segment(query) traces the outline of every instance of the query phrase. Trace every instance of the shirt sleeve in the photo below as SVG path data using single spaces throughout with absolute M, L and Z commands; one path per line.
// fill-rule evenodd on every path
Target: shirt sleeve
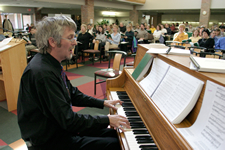
M 44 77 L 40 80 L 36 82 L 37 86 L 37 91 L 40 102 L 39 103 L 41 111 L 42 109 L 43 114 L 50 118 L 54 119 L 62 128 L 70 132 L 76 133 L 80 133 L 84 131 L 93 130 L 95 130 L 105 128 L 109 125 L 109 121 L 108 116 L 96 116 L 77 114 L 78 113 L 72 111 L 72 108 L 70 104 L 65 97 L 65 93 L 61 84 L 60 80 L 53 76 L 48 76 L 50 77 Z M 75 94 L 78 94 L 77 98 L 80 98 L 79 102 L 83 100 L 83 97 L 85 102 L 85 96 L 82 95 L 82 94 L 75 90 Z M 99 105 L 100 107 L 100 104 L 96 104 Z
M 220 49 L 220 40 L 218 40 L 215 44 L 215 49 Z
M 179 41 L 178 34 L 177 32 L 174 36 L 173 42 L 174 41 Z
M 112 34 L 113 36 L 113 32 L 111 35 L 113 38 L 113 40 L 112 42 L 117 45 L 119 44 L 120 40 L 120 33 L 118 36 L 118 34 L 115 36 L 113 37 Z

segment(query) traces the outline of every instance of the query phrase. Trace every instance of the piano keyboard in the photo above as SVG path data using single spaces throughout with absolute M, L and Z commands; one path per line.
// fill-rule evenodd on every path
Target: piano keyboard
M 125 129 L 124 135 L 129 146 L 130 150 L 156 150 L 158 149 L 152 138 L 147 129 L 142 121 L 140 117 L 125 91 L 121 92 L 122 91 L 111 91 L 111 95 L 113 100 L 118 100 L 118 99 L 124 102 L 122 105 L 118 104 L 116 104 L 117 109 L 118 107 L 117 114 L 120 115 L 125 116 L 129 120 L 131 128 L 132 129 Z

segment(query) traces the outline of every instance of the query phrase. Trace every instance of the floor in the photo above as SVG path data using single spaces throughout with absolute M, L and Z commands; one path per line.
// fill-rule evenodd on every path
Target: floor
M 85 64 L 81 63 L 80 62 L 77 69 L 75 65 L 70 65 L 67 70 L 66 73 L 73 86 L 77 86 L 79 90 L 86 94 L 97 98 L 104 99 L 106 98 L 105 89 L 106 89 L 106 85 L 107 84 L 103 83 L 97 85 L 97 92 L 95 96 L 94 93 L 94 72 L 100 69 L 104 69 L 108 67 L 108 62 L 96 62 L 93 66 L 89 60 L 87 58 Z M 20 131 L 17 122 L 17 111 L 8 112 L 7 107 L 7 101 L 4 101 L 0 102 L 0 149 L 3 150 L 27 150 L 26 146 L 24 142 L 21 138 Z M 102 109 L 91 108 L 79 107 L 73 107 L 73 111 L 79 113 L 83 114 L 102 115 L 107 115 L 109 112 L 108 108 Z M 125 62 L 129 62 L 133 61 L 133 57 L 128 57 Z M 121 71 L 122 69 L 122 64 L 121 66 Z

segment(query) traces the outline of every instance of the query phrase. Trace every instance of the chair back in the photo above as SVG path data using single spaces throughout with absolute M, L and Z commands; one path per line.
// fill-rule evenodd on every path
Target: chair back
M 94 49 L 94 50 L 98 50 L 99 44 L 99 40 L 95 40 Z
M 116 53 L 114 58 L 113 65 L 113 70 L 119 71 L 120 69 L 120 65 L 122 57 L 122 54 L 118 53 Z

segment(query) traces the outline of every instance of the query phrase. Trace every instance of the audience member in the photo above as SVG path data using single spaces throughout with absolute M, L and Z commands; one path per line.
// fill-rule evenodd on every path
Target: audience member
M 112 34 L 113 33 L 111 25 L 108 25 L 107 28 L 106 32 L 107 31 L 110 33 L 108 34 Z
M 224 26 L 225 26 L 223 22 L 219 27 L 220 29 Z
M 217 40 L 215 37 L 216 35 L 216 29 L 213 29 L 210 34 L 210 38 L 214 39 L 215 44 Z
M 185 29 L 185 25 L 184 24 L 180 24 L 179 27 L 179 32 L 174 35 L 174 37 L 173 41 L 183 42 L 181 41 L 183 40 L 187 40 L 188 39 L 188 35 L 185 31 L 184 33 Z
M 167 30 L 165 29 L 163 24 L 159 25 L 161 26 L 161 32 L 163 36 L 167 33 Z
M 141 24 L 143 24 L 147 23 L 146 17 L 144 16 L 143 15 L 141 22 Z
M 107 56 L 108 56 L 107 50 L 108 52 L 110 48 L 118 48 L 120 41 L 121 36 L 118 32 L 118 27 L 119 26 L 115 25 L 113 27 L 113 34 L 112 32 L 111 37 L 107 37 L 106 43 L 105 46 L 105 55 L 104 60 L 108 60 Z
M 172 35 L 172 32 L 169 26 L 169 24 L 165 24 L 165 28 L 167 31 L 166 35 Z
M 192 39 L 190 40 L 194 43 L 197 43 L 199 40 L 200 39 L 202 38 L 199 36 L 199 30 L 195 29 L 194 31 L 193 29 L 192 35 L 193 36 L 188 39 Z
M 26 31 L 29 31 L 29 24 L 27 24 Z
M 138 23 L 135 25 L 135 31 L 139 31 L 140 27 Z
M 193 32 L 194 29 L 193 28 L 191 24 L 190 24 L 188 28 L 188 31 L 186 32 Z
M 133 38 L 134 36 L 134 32 L 130 29 L 132 29 L 132 26 L 128 25 L 127 25 L 126 29 L 125 38 L 124 36 L 125 41 L 129 42 L 129 45 L 132 45 Z
M 170 28 L 172 32 L 172 34 L 175 34 L 176 32 L 176 28 L 174 23 L 173 22 Z
M 137 39 L 138 40 L 142 42 L 145 42 L 143 41 L 148 39 L 148 33 L 145 29 L 145 28 L 144 24 L 141 24 L 140 30 L 138 32 L 136 37 Z
M 161 26 L 159 24 L 158 26 L 157 24 L 156 29 L 153 34 L 154 38 L 155 41 L 159 40 L 159 39 L 162 34 L 161 30 Z
M 220 49 L 225 50 L 225 37 L 223 37 L 219 39 L 215 44 L 215 49 Z
M 80 16 L 77 16 L 75 22 L 77 26 L 77 32 L 76 32 L 78 35 L 81 29 L 81 21 Z
M 222 26 L 221 29 L 221 36 L 223 36 L 224 38 L 225 34 L 225 26 Z
M 104 33 L 107 29 L 107 24 L 103 24 Z
M 221 31 L 220 28 L 217 28 L 215 31 L 216 34 L 214 38 L 215 43 L 222 37 L 224 36 L 221 35 Z
M 198 43 L 200 47 L 211 48 L 213 48 L 215 43 L 214 41 L 215 40 L 209 37 L 210 35 L 210 33 L 208 29 L 203 29 L 202 32 L 202 39 L 199 40 Z
M 199 31 L 199 36 L 203 37 L 202 36 L 202 32 L 205 28 L 205 26 L 201 26 L 199 30 L 200 32 Z
M 33 26 L 30 30 L 29 38 L 30 42 L 29 40 L 26 46 L 25 45 L 26 51 L 26 55 L 29 55 L 27 54 L 31 51 L 29 50 L 36 49 L 37 49 L 36 38 L 35 37 L 36 31 L 37 31 L 35 26 Z
M 151 24 L 151 28 L 150 28 L 152 35 L 156 29 L 153 24 L 152 26 Z
M 125 33 L 126 32 L 126 28 L 122 22 L 121 21 L 119 28 L 120 32 Z
M 81 25 L 81 30 L 77 38 L 77 41 L 81 42 L 83 44 L 79 44 L 78 42 L 78 51 L 80 52 L 89 48 L 89 43 L 92 41 L 93 37 L 88 31 L 87 33 L 87 26 L 84 24 Z
M 88 24 L 87 28 L 88 26 L 88 28 L 87 32 L 91 34 L 92 36 L 94 31 L 93 30 L 92 24 Z

